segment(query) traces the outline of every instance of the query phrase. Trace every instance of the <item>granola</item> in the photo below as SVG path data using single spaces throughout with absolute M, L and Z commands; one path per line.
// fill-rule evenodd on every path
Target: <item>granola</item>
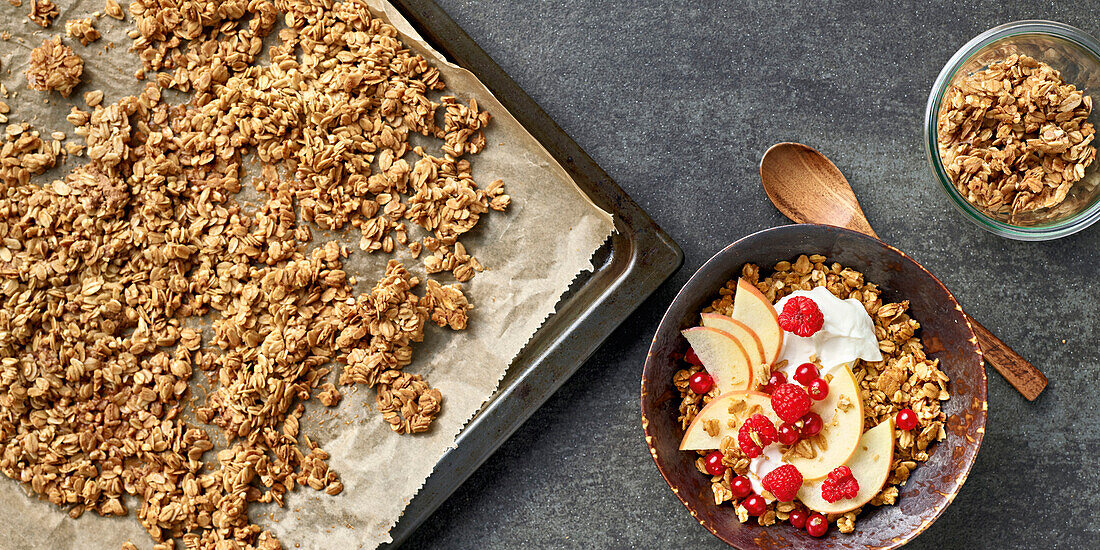
M 48 39 L 32 51 L 30 62 L 25 74 L 30 88 L 41 91 L 57 90 L 63 97 L 68 97 L 72 91 L 80 82 L 84 66 L 84 60 L 70 47 L 63 44 L 59 35 L 52 39 Z
M 1012 55 L 958 81 L 945 94 L 937 122 L 939 151 L 949 177 L 961 194 L 970 202 L 991 212 L 1013 216 L 1058 205 L 1065 200 L 1073 185 L 1082 179 L 1095 158 L 1094 127 L 1087 120 L 1091 112 L 1092 99 L 1064 80 L 1059 72 L 1047 64 L 1023 55 Z
M 461 285 L 483 267 L 459 239 L 491 211 L 505 210 L 511 202 L 500 180 L 481 188 L 473 178 L 471 157 L 485 148 L 489 113 L 451 98 L 429 99 L 447 89 L 436 68 L 402 44 L 395 28 L 372 16 L 364 3 L 146 1 L 130 3 L 135 50 L 152 76 L 140 94 L 106 102 L 102 90 L 89 91 L 67 117 L 79 142 L 62 145 L 59 131 L 46 140 L 27 124 L 8 124 L 0 159 L 0 393 L 0 471 L 76 517 L 89 510 L 105 516 L 133 512 L 161 549 L 282 548 L 282 544 L 249 517 L 253 502 L 285 505 L 286 494 L 300 484 L 333 496 L 345 490 L 338 473 L 329 468 L 329 455 L 302 427 L 306 401 L 334 407 L 343 399 L 339 385 L 363 384 L 374 390 L 377 413 L 396 433 L 424 433 L 447 403 L 422 375 L 406 372 L 428 321 L 457 331 L 467 328 L 473 308 Z M 459 283 L 423 280 L 394 259 L 369 291 L 359 293 L 344 266 L 350 247 L 315 236 L 308 221 L 326 229 L 358 228 L 365 253 L 388 254 L 399 245 L 428 248 L 425 272 L 449 272 Z M 33 52 L 27 79 L 35 89 L 71 94 L 84 68 L 81 58 L 57 36 Z M 88 161 L 50 184 L 33 180 L 65 153 L 84 153 Z M 92 20 L 74 20 L 66 28 L 74 38 L 93 40 Z M 412 133 L 432 139 L 444 151 L 437 157 L 409 144 Z M 245 180 L 245 157 L 252 154 L 261 161 L 260 177 Z M 284 22 L 266 59 L 261 61 L 262 40 Z M 169 104 L 162 93 L 169 88 L 190 94 L 182 104 Z M 259 194 L 258 205 L 237 198 L 248 184 Z M 118 2 L 106 0 L 106 15 L 125 20 Z M 406 224 L 427 236 L 410 240 Z
M 928 460 L 931 444 L 944 439 L 946 416 L 940 408 L 940 402 L 950 398 L 947 375 L 940 369 L 938 360 L 927 357 L 919 334 L 920 324 L 907 313 L 909 302 L 884 303 L 879 288 L 865 279 L 862 273 L 835 263 L 829 264 L 822 255 L 801 255 L 794 262 L 780 261 L 770 274 L 763 274 L 756 264 L 743 265 L 741 277 L 754 285 L 772 304 L 795 291 L 823 287 L 838 298 L 858 300 L 872 319 L 882 361 L 857 360 L 852 367 L 863 403 L 865 431 L 893 418 L 903 409 L 915 411 L 917 427 L 911 430 L 896 429 L 894 457 L 886 484 L 867 504 L 874 506 L 894 504 L 911 471 L 921 462 Z M 733 437 L 724 437 L 719 448 L 725 470 L 721 476 L 710 475 L 704 460 L 709 451 L 698 451 L 696 467 L 703 474 L 709 476 L 716 505 L 728 502 L 733 503 L 740 522 L 747 522 L 754 516 L 760 526 L 788 520 L 793 511 L 806 509 L 797 502 L 770 502 L 762 514 L 750 514 L 734 495 L 730 485 L 735 477 L 749 474 L 750 461 Z M 690 382 L 694 374 L 704 371 L 700 365 L 689 363 L 675 373 L 672 380 L 680 395 L 678 422 L 686 429 L 702 408 L 719 396 L 716 387 L 701 395 L 692 390 Z M 720 289 L 718 297 L 700 313 L 731 315 L 738 281 L 734 279 Z M 824 438 L 801 439 L 786 452 L 790 455 L 811 456 L 824 448 Z M 843 533 L 852 532 L 861 508 L 840 514 L 826 516 Z M 748 415 L 746 411 L 739 411 L 737 419 Z
M 77 39 L 84 46 L 101 39 L 101 34 L 95 28 L 95 19 L 91 17 L 86 18 L 74 19 L 66 21 L 65 28 L 67 36 Z

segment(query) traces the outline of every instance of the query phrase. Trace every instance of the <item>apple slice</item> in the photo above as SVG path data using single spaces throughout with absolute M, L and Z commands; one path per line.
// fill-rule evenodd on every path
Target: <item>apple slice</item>
M 696 327 L 681 331 L 709 374 L 711 375 L 720 394 L 730 391 L 745 390 L 749 389 L 753 381 L 753 369 L 747 352 L 738 340 L 726 332 L 711 327 Z
M 811 410 L 821 416 L 823 423 L 822 431 L 816 436 L 823 439 L 825 449 L 815 446 L 816 453 L 813 458 L 790 455 L 788 461 L 799 469 L 805 480 L 813 480 L 823 478 L 835 468 L 846 463 L 856 450 L 863 431 L 864 412 L 862 399 L 854 376 L 849 366 L 844 365 L 842 369 L 837 370 L 829 383 L 829 392 L 825 399 L 814 403 Z
M 723 394 L 713 400 L 698 413 L 686 430 L 680 446 L 680 450 L 704 450 L 720 448 L 722 440 L 728 436 L 736 437 L 737 433 L 746 418 L 753 414 L 762 413 L 778 425 L 780 421 L 771 408 L 769 394 L 752 391 L 736 391 Z
M 764 361 L 769 366 L 776 361 L 782 346 L 784 334 L 778 323 L 778 314 L 770 301 L 754 286 L 744 279 L 739 279 L 734 299 L 734 308 L 731 318 L 748 326 L 758 336 L 764 351 Z
M 724 331 L 735 337 L 745 348 L 754 363 L 766 363 L 766 358 L 764 348 L 759 336 L 747 325 L 730 317 L 716 313 L 701 313 L 702 325 Z
M 864 433 L 860 439 L 857 451 L 847 463 L 859 485 L 859 489 L 856 496 L 850 499 L 843 499 L 830 503 L 821 496 L 821 491 L 824 480 L 818 480 L 804 484 L 798 493 L 798 497 L 809 509 L 826 514 L 839 514 L 848 512 L 862 506 L 871 500 L 882 489 L 890 475 L 894 449 L 894 433 L 893 419 L 891 418 Z

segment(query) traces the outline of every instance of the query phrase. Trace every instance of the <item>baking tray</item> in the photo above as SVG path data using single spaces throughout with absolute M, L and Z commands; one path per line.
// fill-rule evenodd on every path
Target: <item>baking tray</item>
M 596 349 L 653 291 L 683 264 L 683 254 L 678 246 L 440 7 L 430 0 L 390 0 L 425 40 L 451 61 L 474 73 L 521 124 L 551 153 L 595 204 L 613 215 L 616 232 L 592 259 L 596 269 L 577 278 L 552 315 L 515 359 L 496 392 L 457 437 L 455 446 L 442 457 L 391 533 L 394 542 L 387 547 L 397 547 L 493 453 L 521 425 L 591 356 Z

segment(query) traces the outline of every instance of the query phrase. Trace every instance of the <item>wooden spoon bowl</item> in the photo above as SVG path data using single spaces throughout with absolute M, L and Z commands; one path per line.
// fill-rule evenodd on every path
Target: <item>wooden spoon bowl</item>
M 987 407 L 986 379 L 976 338 L 956 300 L 937 278 L 900 251 L 862 233 L 835 227 L 803 224 L 767 229 L 739 240 L 715 255 L 692 276 L 664 314 L 649 351 L 642 376 L 641 409 L 646 441 L 657 467 L 676 495 L 702 525 L 731 546 L 741 549 L 897 548 L 923 532 L 951 504 L 972 467 L 983 438 Z M 784 522 L 768 527 L 739 523 L 734 508 L 727 503 L 715 506 L 708 476 L 699 473 L 694 466 L 695 453 L 678 451 L 683 432 L 678 422 L 679 393 L 672 383 L 672 375 L 685 364 L 679 359 L 688 347 L 679 330 L 698 324 L 700 310 L 716 298 L 726 281 L 738 276 L 744 263 L 756 263 L 766 271 L 777 262 L 816 252 L 865 274 L 868 281 L 879 284 L 885 301 L 910 300 L 911 315 L 922 324 L 921 333 L 929 356 L 940 360 L 941 369 L 950 377 L 949 389 L 952 398 L 942 403 L 947 417 L 947 438 L 931 447 L 931 460 L 918 465 L 902 490 L 896 506 L 865 507 L 852 534 L 839 534 L 834 525 L 825 537 L 818 540 Z

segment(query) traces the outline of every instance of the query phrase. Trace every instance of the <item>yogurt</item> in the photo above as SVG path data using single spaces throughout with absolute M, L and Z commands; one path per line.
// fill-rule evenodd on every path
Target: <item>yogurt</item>
M 782 348 L 776 363 L 787 361 L 786 365 L 779 370 L 785 373 L 790 381 L 798 366 L 809 361 L 813 355 L 821 366 L 821 375 L 834 374 L 843 365 L 851 366 L 858 359 L 874 362 L 881 361 L 882 357 L 874 331 L 874 323 L 861 302 L 854 299 L 841 300 L 824 287 L 817 287 L 809 291 L 796 291 L 778 301 L 775 305 L 776 311 L 781 311 L 788 300 L 797 296 L 810 298 L 816 303 L 822 314 L 824 321 L 822 329 L 809 337 L 802 337 L 790 332 L 785 332 Z

